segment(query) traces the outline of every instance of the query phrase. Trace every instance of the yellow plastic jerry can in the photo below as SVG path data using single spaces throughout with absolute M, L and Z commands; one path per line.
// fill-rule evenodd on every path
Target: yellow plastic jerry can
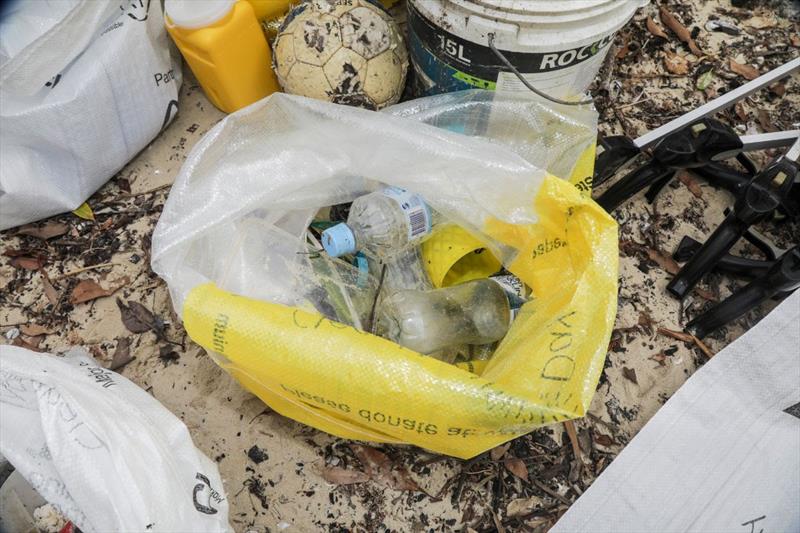
M 211 102 L 220 109 L 229 113 L 244 107 L 279 90 L 279 85 L 271 67 L 271 52 L 252 5 L 246 0 L 165 0 L 165 26 Z

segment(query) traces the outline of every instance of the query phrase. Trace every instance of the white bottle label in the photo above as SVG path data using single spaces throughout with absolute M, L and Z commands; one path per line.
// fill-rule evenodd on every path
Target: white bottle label
M 394 200 L 401 208 L 405 216 L 409 239 L 412 240 L 422 237 L 431 233 L 432 227 L 432 219 L 430 209 L 424 201 L 419 195 L 398 187 L 389 187 L 380 192 L 386 196 Z
M 511 323 L 515 319 L 524 304 L 527 301 L 525 285 L 520 279 L 513 275 L 502 275 L 498 276 L 493 276 L 489 278 L 499 284 L 504 290 L 509 300 L 510 307 Z

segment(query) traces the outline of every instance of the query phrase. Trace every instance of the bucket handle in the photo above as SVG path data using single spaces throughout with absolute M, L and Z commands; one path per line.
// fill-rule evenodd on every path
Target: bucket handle
M 533 86 L 505 56 L 494 44 L 495 37 L 494 33 L 488 33 L 488 46 L 501 62 L 530 90 L 539 96 L 557 104 L 576 106 L 581 105 L 594 104 L 593 98 L 575 101 L 569 101 L 560 99 L 547 94 Z

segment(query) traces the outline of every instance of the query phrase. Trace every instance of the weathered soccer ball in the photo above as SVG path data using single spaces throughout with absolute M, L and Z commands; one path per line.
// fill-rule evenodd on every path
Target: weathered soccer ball
M 403 39 L 395 22 L 388 13 L 366 0 L 312 0 L 296 7 L 287 16 L 274 43 L 274 69 L 285 92 L 333 102 L 376 110 L 397 102 L 403 90 L 408 64 L 408 53 Z

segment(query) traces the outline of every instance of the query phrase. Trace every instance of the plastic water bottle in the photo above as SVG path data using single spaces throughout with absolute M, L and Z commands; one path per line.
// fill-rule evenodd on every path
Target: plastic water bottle
M 395 293 L 384 301 L 378 315 L 378 332 L 383 336 L 403 346 L 424 354 L 430 354 L 447 347 L 462 344 L 488 344 L 499 340 L 505 336 L 512 320 L 512 311 L 510 297 L 500 283 L 490 278 L 471 281 L 451 287 L 429 291 L 402 290 Z
M 322 245 L 326 252 L 333 257 L 352 254 L 360 250 L 369 250 L 380 258 L 392 256 L 412 244 L 417 244 L 430 235 L 439 218 L 430 208 L 420 196 L 398 187 L 390 187 L 358 198 L 352 204 L 347 222 L 338 224 L 324 231 L 322 235 Z
M 386 270 L 383 287 L 383 294 L 388 296 L 400 290 L 430 290 L 434 288 L 425 268 L 419 247 L 412 246 L 385 260 Z

